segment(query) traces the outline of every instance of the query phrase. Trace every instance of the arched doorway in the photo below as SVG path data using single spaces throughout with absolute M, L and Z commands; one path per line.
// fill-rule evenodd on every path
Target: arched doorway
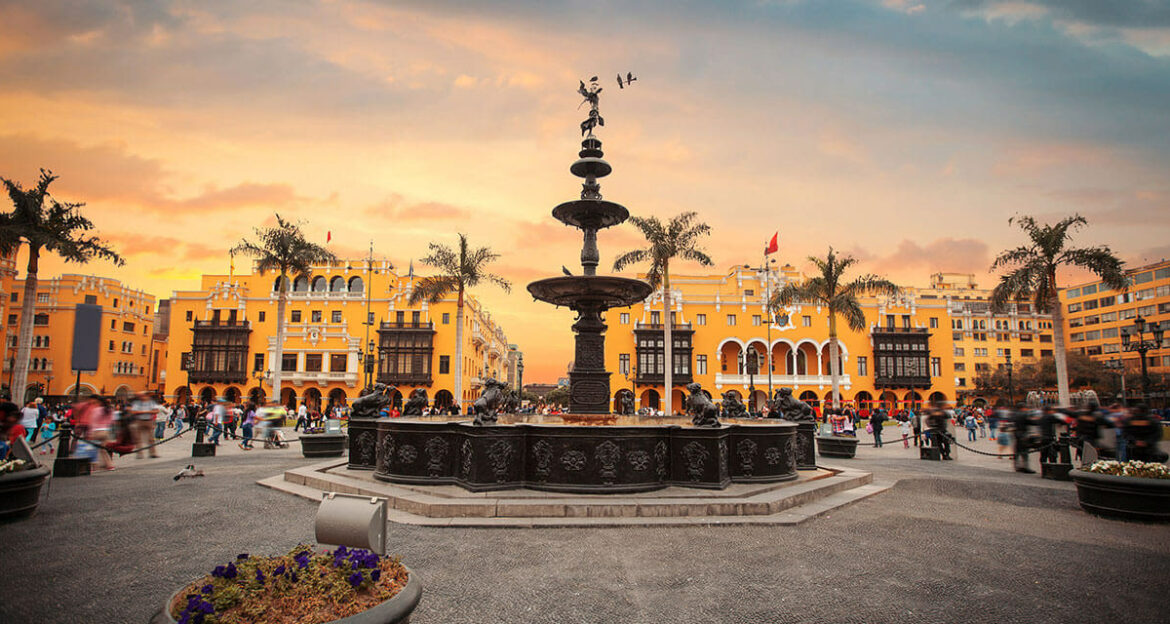
M 915 391 L 910 391 L 905 396 L 903 408 L 911 409 L 916 412 L 921 411 L 922 405 L 922 399 L 920 394 Z
M 977 398 L 972 401 L 972 406 L 978 408 L 983 408 L 987 407 L 987 401 L 983 398 Z
M 653 389 L 647 389 L 642 393 L 640 401 L 640 408 L 649 409 L 655 412 L 660 409 L 660 396 L 657 390 Z
M 947 403 L 947 399 L 945 394 L 939 391 L 935 391 L 929 395 L 929 402 L 932 404 L 943 404 Z
M 189 387 L 185 386 L 180 386 L 175 391 L 174 397 L 175 403 L 181 405 L 189 403 L 191 399 L 191 391 Z
M 216 397 L 216 392 L 214 388 L 209 386 L 205 386 L 200 392 L 199 396 L 202 403 L 213 403 Z
M 34 400 L 39 396 L 40 396 L 43 390 L 43 386 L 38 382 L 26 385 L 24 401 L 22 405 Z
M 362 278 L 358 276 L 350 278 L 348 285 L 348 292 L 355 293 L 360 293 L 364 291 L 364 286 Z
M 867 410 L 872 409 L 872 405 L 873 399 L 871 394 L 867 391 L 860 391 L 855 396 L 855 402 L 857 410 Z
M 323 292 L 327 291 L 327 286 L 326 279 L 322 276 L 315 276 L 312 281 L 312 292 Z
M 885 408 L 887 411 L 897 409 L 897 397 L 894 392 L 887 390 L 881 394 L 880 399 L 881 406 Z
M 248 396 L 251 403 L 257 406 L 264 406 L 266 399 L 266 395 L 264 390 L 259 387 L 254 387 L 249 390 Z
M 618 414 L 624 414 L 625 402 L 625 398 L 629 396 L 630 400 L 631 412 L 635 409 L 634 405 L 636 401 L 636 398 L 633 392 L 627 388 L 621 388 L 614 394 L 613 401 L 612 412 Z
M 130 387 L 124 384 L 117 387 L 114 394 L 114 399 L 116 403 L 124 403 L 130 400 L 132 396 L 132 392 Z
M 330 292 L 346 292 L 346 287 L 344 278 L 340 276 L 334 276 L 330 281 Z
M 314 387 L 310 387 L 305 390 L 303 394 L 303 398 L 305 403 L 310 410 L 315 410 L 320 411 L 322 407 L 321 402 L 322 396 L 320 390 Z
M 743 352 L 741 346 L 736 342 L 732 341 L 728 341 L 721 346 L 719 351 L 721 367 L 721 372 L 728 374 L 743 374 L 741 353 Z
M 748 408 L 749 412 L 756 413 L 760 412 L 767 402 L 767 395 L 766 391 L 757 389 L 750 395 Z
M 454 398 L 451 392 L 445 389 L 437 392 L 434 399 L 433 408 L 441 410 L 450 408 L 454 402 Z
M 284 388 L 281 392 L 281 403 L 285 408 L 291 412 L 295 412 L 297 407 L 295 391 L 291 388 Z
M 403 404 L 403 397 L 400 391 L 396 388 L 391 388 L 387 394 L 391 400 L 393 406 L 401 411 Z
M 328 394 L 328 410 L 331 414 L 335 407 L 343 407 L 347 405 L 347 399 L 345 391 L 340 388 L 332 388 Z
M 241 395 L 240 391 L 237 387 L 231 386 L 224 390 L 223 396 L 228 402 L 235 403 L 239 403 Z
M 66 395 L 72 397 L 75 393 L 80 397 L 84 397 L 91 396 L 97 393 L 96 388 L 87 383 L 82 383 L 80 387 L 80 391 L 76 391 L 76 385 L 70 385 L 66 391 Z
M 810 390 L 806 390 L 799 395 L 799 400 L 806 403 L 815 409 L 820 407 L 820 401 L 818 395 L 814 392 Z
M 686 393 L 682 390 L 675 387 L 672 391 L 672 410 L 677 414 L 685 413 L 686 407 Z

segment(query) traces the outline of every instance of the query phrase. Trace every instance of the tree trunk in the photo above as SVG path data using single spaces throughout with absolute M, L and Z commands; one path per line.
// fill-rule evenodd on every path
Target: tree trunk
M 665 261 L 663 267 L 664 315 L 663 321 L 665 342 L 664 347 L 665 364 L 664 369 L 664 384 L 665 388 L 664 415 L 673 416 L 672 405 L 673 392 L 672 339 L 672 322 L 671 315 L 672 309 L 669 270 L 669 261 Z
M 18 334 L 18 346 L 14 363 L 13 380 L 10 390 L 11 401 L 19 406 L 23 406 L 25 402 L 25 388 L 27 384 L 29 364 L 33 339 L 34 320 L 38 281 L 39 259 L 39 247 L 30 245 L 28 261 L 21 310 L 21 316 Z
M 835 313 L 829 310 L 829 336 L 831 392 L 832 399 L 831 406 L 835 409 L 840 408 L 839 375 L 839 360 L 838 343 Z
M 1058 405 L 1064 407 L 1071 405 L 1065 348 L 1065 340 L 1063 324 L 1063 311 L 1057 294 L 1055 268 L 1048 271 L 1052 294 L 1049 300 L 1049 309 L 1053 324 L 1054 356 L 1057 380 L 1058 398 Z
M 454 364 L 454 391 L 456 404 L 460 409 L 460 413 L 464 413 L 463 407 L 464 403 L 463 390 L 463 368 L 462 361 L 463 357 L 464 335 L 464 290 L 461 284 L 458 291 L 457 306 L 456 341 L 456 348 L 455 350 L 456 360 Z
M 281 392 L 283 359 L 283 346 L 285 334 L 286 318 L 287 290 L 289 283 L 287 272 L 282 270 L 279 280 L 280 286 L 278 293 L 276 327 L 276 341 L 273 360 L 270 364 L 272 372 L 272 395 L 270 399 L 278 405 L 283 405 Z

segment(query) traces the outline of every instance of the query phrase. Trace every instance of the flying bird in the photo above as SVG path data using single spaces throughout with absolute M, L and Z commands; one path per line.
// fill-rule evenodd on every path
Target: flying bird
M 565 276 L 572 276 L 572 274 L 563 264 L 562 266 L 562 270 Z
M 196 470 L 195 466 L 192 464 L 186 467 L 173 477 L 174 482 L 184 478 L 204 477 L 204 473 L 203 470 Z

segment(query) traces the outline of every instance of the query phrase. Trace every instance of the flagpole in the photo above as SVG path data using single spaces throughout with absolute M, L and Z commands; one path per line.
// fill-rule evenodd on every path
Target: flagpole
M 766 359 L 768 382 L 768 391 L 765 406 L 772 399 L 773 393 L 772 364 L 772 346 L 771 339 L 772 313 L 770 305 L 770 271 L 768 261 L 768 247 L 766 247 L 763 259 L 762 266 L 765 272 L 765 317 L 767 325 L 767 352 Z

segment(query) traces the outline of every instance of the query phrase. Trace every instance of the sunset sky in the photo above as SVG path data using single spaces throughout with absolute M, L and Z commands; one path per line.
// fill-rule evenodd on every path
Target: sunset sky
M 1109 245 L 1134 264 L 1170 255 L 1170 2 L 1131 0 L 931 0 L 698 2 L 404 2 L 279 0 L 174 2 L 32 0 L 0 3 L 0 176 L 32 185 L 41 166 L 60 174 L 54 196 L 83 203 L 100 231 L 127 259 L 122 269 L 103 263 L 67 268 L 55 258 L 42 263 L 42 277 L 68 271 L 113 276 L 165 299 L 174 291 L 197 288 L 200 274 L 228 272 L 227 249 L 276 212 L 303 220 L 310 235 L 343 257 L 362 257 L 369 243 L 403 269 L 433 241 L 452 244 L 457 230 L 503 254 L 495 269 L 515 283 L 511 295 L 488 286 L 476 291 L 525 354 L 526 381 L 554 381 L 571 359 L 570 312 L 531 302 L 526 283 L 577 266 L 581 235 L 551 219 L 550 210 L 581 191 L 568 169 L 580 146 L 577 80 L 600 74 L 605 125 L 598 133 L 614 171 L 601 191 L 636 215 L 667 216 L 694 209 L 714 230 L 707 247 L 719 270 L 757 260 L 768 237 L 780 230 L 780 260 L 798 265 L 832 245 L 862 258 L 862 268 L 910 285 L 925 285 L 932 271 L 973 272 L 990 287 L 988 268 L 996 251 L 1024 242 L 1007 218 L 1024 213 L 1051 221 L 1077 211 L 1091 220 L 1076 242 Z M 640 241 L 631 225 L 601 233 L 602 268 Z M 613 76 L 630 71 L 639 77 L 630 89 L 619 90 Z

